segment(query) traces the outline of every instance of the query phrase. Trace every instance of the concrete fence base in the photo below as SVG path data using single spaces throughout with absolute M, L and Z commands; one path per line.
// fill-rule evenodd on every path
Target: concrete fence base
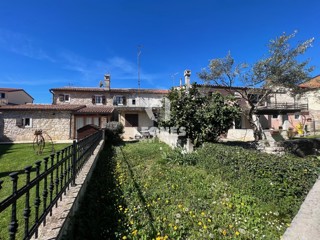
M 179 138 L 178 134 L 174 133 L 170 133 L 167 131 L 158 131 L 156 134 L 156 135 L 159 139 L 161 141 L 165 143 L 171 147 L 171 148 L 175 148 L 179 147 L 186 151 L 187 152 L 192 152 L 193 150 L 193 145 L 190 140 L 191 139 L 187 139 Z
M 70 186 L 69 190 L 62 197 L 62 201 L 58 201 L 58 207 L 52 209 L 52 216 L 47 216 L 46 225 L 41 225 L 38 230 L 38 240 L 49 240 L 60 239 L 66 231 L 69 224 L 71 218 L 77 210 L 84 194 L 86 190 L 87 185 L 90 179 L 100 153 L 103 148 L 105 143 L 103 139 L 101 141 L 94 151 L 93 154 L 85 164 L 76 179 L 76 186 Z M 36 240 L 35 235 L 31 239 Z

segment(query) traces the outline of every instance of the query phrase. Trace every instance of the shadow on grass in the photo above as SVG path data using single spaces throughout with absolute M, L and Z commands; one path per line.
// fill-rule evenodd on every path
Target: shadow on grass
M 0 144 L 0 159 L 1 157 L 1 156 L 5 154 L 12 148 L 13 144 Z
M 14 171 L 16 170 L 4 172 L 0 172 L 0 179 L 4 177 L 8 177 L 10 173 L 15 172 L 16 172 L 20 175 L 21 174 L 25 174 L 25 170 L 24 169 L 22 170 L 18 170 Z M 34 167 L 29 171 L 31 172 L 35 172 L 36 170 L 36 168 Z
M 150 210 L 147 205 L 146 199 L 145 198 L 142 192 L 140 187 L 135 178 L 134 173 L 132 169 L 132 167 L 122 149 L 122 147 L 120 147 L 123 159 L 127 166 L 130 174 L 130 177 L 133 182 L 135 188 L 138 194 L 140 201 L 146 212 L 149 219 L 149 224 L 152 230 L 152 235 L 154 235 L 156 234 L 156 230 L 154 226 L 154 223 L 155 221 L 151 211 Z M 129 144 L 131 144 L 130 142 Z
M 124 232 L 126 226 L 124 214 L 119 213 L 118 209 L 119 205 L 124 206 L 124 201 L 122 197 L 122 192 L 117 183 L 115 175 L 116 163 L 114 156 L 115 154 L 115 148 L 110 142 L 106 142 L 105 146 L 98 160 L 85 194 L 78 210 L 72 219 L 67 234 L 61 239 L 117 239 L 119 238 L 117 233 Z

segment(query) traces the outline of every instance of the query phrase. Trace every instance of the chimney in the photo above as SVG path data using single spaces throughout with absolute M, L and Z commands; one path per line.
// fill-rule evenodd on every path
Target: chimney
M 105 74 L 104 76 L 105 86 L 106 90 L 110 90 L 110 74 Z
M 185 82 L 186 88 L 189 89 L 190 87 L 190 82 L 191 70 L 185 70 L 184 72 Z

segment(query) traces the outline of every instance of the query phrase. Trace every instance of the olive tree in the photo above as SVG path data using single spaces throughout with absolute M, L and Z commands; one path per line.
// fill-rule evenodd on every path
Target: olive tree
M 259 60 L 251 66 L 245 63 L 236 64 L 229 51 L 226 57 L 210 60 L 208 67 L 203 69 L 198 75 L 205 83 L 212 83 L 220 86 L 224 86 L 230 93 L 235 90 L 233 88 L 237 82 L 242 84 L 242 88 L 238 92 L 248 105 L 248 109 L 243 109 L 244 114 L 248 120 L 254 132 L 255 139 L 258 140 L 262 138 L 262 130 L 259 123 L 254 116 L 258 106 L 263 102 L 265 102 L 270 94 L 275 92 L 280 86 L 290 90 L 293 95 L 300 92 L 299 84 L 309 79 L 309 75 L 313 68 L 308 66 L 310 60 L 300 60 L 301 55 L 305 53 L 308 48 L 312 46 L 313 38 L 297 44 L 294 46 L 290 45 L 290 41 L 296 36 L 296 31 L 292 34 L 288 35 L 284 33 L 275 39 L 270 41 L 268 45 L 268 53 L 266 57 Z M 255 97 L 258 95 L 258 99 Z

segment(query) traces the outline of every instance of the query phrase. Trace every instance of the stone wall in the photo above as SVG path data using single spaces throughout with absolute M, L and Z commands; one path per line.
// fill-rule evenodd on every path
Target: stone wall
M 54 140 L 68 140 L 72 138 L 71 125 L 72 120 L 71 113 L 66 111 L 62 112 L 50 111 L 3 111 L 0 115 L 0 142 L 25 141 L 34 141 L 34 133 L 36 129 L 41 129 L 45 132 Z M 32 119 L 32 123 L 31 127 L 17 126 L 17 121 L 23 118 L 28 118 Z
M 126 96 L 126 106 L 130 106 L 135 107 L 139 106 L 148 107 L 161 107 L 162 103 L 162 99 L 165 94 L 147 93 L 140 93 L 138 98 L 137 93 L 120 93 L 106 92 L 108 93 L 102 92 L 78 92 L 58 91 L 54 96 L 53 100 L 54 104 L 71 104 L 88 105 L 86 106 L 96 105 L 92 103 L 92 96 L 97 95 L 106 96 L 106 104 L 103 106 L 113 106 L 113 96 Z M 69 94 L 71 100 L 67 102 L 60 102 L 59 94 Z M 135 103 L 133 106 L 132 101 L 135 98 Z

